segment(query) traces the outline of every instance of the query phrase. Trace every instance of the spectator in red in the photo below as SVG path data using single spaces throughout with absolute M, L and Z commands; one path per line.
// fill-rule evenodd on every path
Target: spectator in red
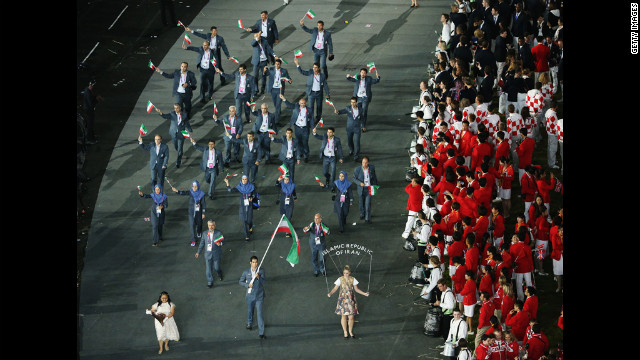
M 563 310 L 562 308 L 561 313 L 558 319 L 558 327 L 563 330 Z
M 496 248 L 500 248 L 504 238 L 505 225 L 504 224 L 504 217 L 500 213 L 500 206 L 494 203 L 491 208 L 490 228 L 493 228 L 492 236 L 493 240 L 493 244 Z
M 511 284 L 507 283 L 502 286 L 502 295 L 500 307 L 500 311 L 501 315 L 500 320 L 503 325 L 506 323 L 507 316 L 511 311 L 514 307 L 515 300 L 513 288 Z
M 445 174 L 443 181 L 441 181 L 436 185 L 432 189 L 433 192 L 438 194 L 436 201 L 436 206 L 439 211 L 441 209 L 444 202 L 444 196 L 446 191 L 453 192 L 456 187 L 456 174 L 452 171 L 450 171 Z
M 536 178 L 536 183 L 539 194 L 542 196 L 544 205 L 550 210 L 550 203 L 551 199 L 550 192 L 554 190 L 557 181 L 553 173 L 545 169 L 538 171 Z
M 476 352 L 476 359 L 481 360 L 491 360 L 491 352 L 490 347 L 492 347 L 495 341 L 495 334 L 483 334 L 480 339 L 480 343 L 476 347 L 475 354 Z
M 460 213 L 460 205 L 458 202 L 452 201 L 451 212 L 444 217 L 445 222 L 447 226 L 445 233 L 448 243 L 451 243 L 454 229 L 454 225 L 462 221 L 462 216 Z M 449 195 L 444 195 L 447 196 Z
M 520 130 L 520 137 L 523 141 L 516 147 L 516 152 L 518 156 L 518 178 L 521 182 L 524 175 L 526 167 L 532 163 L 533 152 L 535 145 L 535 140 L 527 136 L 527 129 L 523 126 Z
M 474 246 L 475 240 L 474 236 L 468 236 L 465 238 L 466 250 L 464 257 L 465 261 L 465 265 L 467 269 L 473 271 L 476 275 L 478 268 L 479 250 L 477 246 Z
M 488 177 L 482 177 L 478 179 L 478 184 L 480 185 L 478 189 L 474 191 L 474 197 L 479 207 L 485 207 L 485 217 L 486 213 L 490 209 L 492 192 L 491 187 L 487 178 Z M 483 166 L 487 166 L 484 163 Z
M 505 344 L 506 356 L 506 360 L 513 360 L 519 357 L 520 349 L 517 339 L 512 333 L 507 331 L 508 332 L 504 332 Z
M 537 44 L 531 50 L 535 66 L 535 79 L 539 78 L 540 73 L 549 73 L 549 62 L 550 50 L 549 45 L 543 44 L 544 36 L 536 36 Z
M 470 165 L 472 152 L 472 146 L 471 146 L 473 138 L 473 134 L 469 126 L 469 120 L 463 120 L 462 125 L 462 130 L 460 138 L 459 154 L 464 157 L 465 161 L 465 165 L 468 167 Z M 475 117 L 475 115 L 471 114 L 472 115 Z
M 464 308 L 463 314 L 465 315 L 469 330 L 473 329 L 472 325 L 472 321 L 474 314 L 474 309 L 476 305 L 476 287 L 477 289 L 476 283 L 474 279 L 475 271 L 467 270 L 464 276 L 465 280 L 465 284 L 460 293 L 463 297 L 463 301 L 462 301 Z M 475 333 L 471 330 L 467 335 L 472 335 Z M 456 274 L 459 272 L 456 270 Z
M 493 333 L 495 336 L 495 340 L 494 345 L 490 348 L 491 352 L 490 359 L 493 360 L 506 360 L 506 346 L 505 341 L 503 337 L 503 333 L 501 327 L 493 331 Z
M 494 293 L 493 289 L 493 285 L 495 281 L 496 277 L 491 266 L 487 264 L 488 265 L 481 266 L 482 275 L 478 289 L 479 292 L 486 292 L 492 298 Z
M 517 222 L 515 226 L 515 232 L 517 235 L 520 231 L 521 226 L 522 227 L 526 229 L 525 233 L 526 235 L 524 241 L 526 245 L 530 246 L 530 244 L 531 240 L 529 235 L 530 229 L 525 221 L 525 219 L 524 215 L 518 214 L 516 218 Z
M 464 250 L 466 247 L 465 243 L 462 239 L 462 233 L 454 231 L 452 238 L 453 242 L 447 247 L 447 253 L 449 257 L 449 275 L 452 277 L 456 270 L 453 260 L 458 257 L 464 258 Z
M 510 146 L 509 141 L 505 140 L 505 131 L 499 131 L 496 133 L 497 141 L 496 152 L 494 158 L 498 160 L 503 157 L 508 158 L 510 154 Z M 494 165 L 495 171 L 499 171 L 500 166 L 499 161 L 495 161 Z
M 532 286 L 531 273 L 533 270 L 531 247 L 523 243 L 524 235 L 520 233 L 512 237 L 512 244 L 510 248 L 510 254 L 513 260 L 514 265 L 513 274 L 515 279 L 516 285 L 517 298 L 520 300 L 524 300 L 524 295 L 522 289 L 523 281 L 528 286 Z M 523 338 L 519 336 L 518 338 Z
M 542 263 L 549 255 L 550 226 L 548 219 L 548 212 L 546 207 L 543 207 L 542 212 L 535 220 L 535 234 L 536 242 L 535 240 L 536 253 L 534 258 L 537 274 L 544 276 L 549 275 L 543 271 Z
M 525 335 L 525 331 L 529 321 L 529 313 L 521 310 L 523 305 L 523 302 L 517 299 L 514 304 L 514 308 L 508 313 L 505 324 L 509 327 L 511 327 L 511 331 L 516 339 L 524 339 Z M 517 341 L 521 346 L 522 340 Z
M 525 172 L 520 181 L 521 187 L 521 191 L 525 209 L 529 209 L 529 207 L 533 201 L 537 192 L 537 186 L 534 178 L 533 177 L 533 172 L 535 168 L 531 165 L 526 165 Z M 528 212 L 525 212 L 525 222 L 529 222 L 529 217 Z
M 491 294 L 486 292 L 480 292 L 480 298 L 481 304 L 480 311 L 478 319 L 478 325 L 475 340 L 476 348 L 480 342 L 481 336 L 485 334 L 492 334 L 492 331 L 488 332 L 492 324 L 490 320 L 494 313 L 495 308 L 491 299 Z
M 465 284 L 465 275 L 467 271 L 466 267 L 463 261 L 463 257 L 459 256 L 455 256 L 452 261 L 455 267 L 456 267 L 454 275 L 450 275 L 453 286 L 453 291 L 456 296 L 456 302 L 458 302 L 460 310 L 464 310 L 463 303 L 464 298 L 461 294 Z
M 532 332 L 531 339 L 527 343 L 529 347 L 525 347 L 527 350 L 527 360 L 536 360 L 540 359 L 548 353 L 549 347 L 549 342 L 545 334 L 542 333 L 539 322 L 532 326 Z
M 556 293 L 557 293 L 563 290 L 562 279 L 563 281 L 563 231 L 562 218 L 558 216 L 554 219 L 554 224 L 559 224 L 552 227 L 552 229 L 557 228 L 556 232 L 552 231 L 553 235 L 551 235 L 552 246 L 553 250 L 551 254 L 552 261 L 553 267 L 553 273 L 557 281 L 557 286 Z
M 537 319 L 538 302 L 538 298 L 535 294 L 536 292 L 535 288 L 531 286 L 527 286 L 525 289 L 525 293 L 526 299 L 523 306 L 522 310 L 528 312 L 531 319 Z
M 481 163 L 485 155 L 491 156 L 492 151 L 491 147 L 487 142 L 488 136 L 489 136 L 487 132 L 480 132 L 477 136 L 477 145 L 473 148 L 471 156 L 471 165 L 470 169 L 475 170 Z M 480 123 L 479 130 L 481 128 Z
M 542 209 L 545 208 L 544 201 L 542 195 L 536 194 L 533 201 L 527 209 L 528 220 L 526 222 L 527 226 L 531 229 L 535 229 L 535 222 L 538 216 L 542 213 Z
M 410 184 L 405 187 L 405 191 L 409 196 L 406 208 L 408 211 L 407 222 L 406 222 L 404 231 L 401 236 L 405 239 L 407 239 L 411 232 L 414 226 L 417 216 L 418 211 L 420 211 L 422 207 L 422 201 L 423 195 L 421 189 L 422 185 L 419 183 L 421 182 L 419 177 L 413 177 Z
M 499 177 L 498 178 L 498 191 L 497 195 L 502 201 L 503 211 L 505 219 L 509 218 L 510 214 L 511 204 L 511 192 L 512 182 L 514 175 L 514 171 L 509 157 L 500 157 L 499 162 L 500 166 L 498 170 Z
M 482 245 L 481 250 L 484 249 L 484 243 L 480 242 L 483 239 L 484 235 L 487 231 L 489 226 L 489 218 L 487 217 L 488 209 L 487 207 L 480 205 L 478 208 L 478 214 L 479 216 L 476 222 L 475 226 L 472 227 L 472 231 L 476 234 L 476 242 Z

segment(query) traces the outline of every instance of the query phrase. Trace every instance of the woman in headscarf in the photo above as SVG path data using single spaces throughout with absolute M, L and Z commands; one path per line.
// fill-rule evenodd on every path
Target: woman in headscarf
M 291 181 L 289 172 L 285 172 L 284 176 L 278 178 L 275 185 L 281 189 L 279 200 L 280 208 L 280 215 L 284 214 L 290 222 L 292 219 L 293 212 L 294 206 L 294 202 L 297 201 L 297 197 L 295 189 L 296 185 Z M 286 233 L 286 237 L 291 237 L 290 233 Z
M 198 180 L 193 180 L 192 187 L 189 191 L 180 191 L 172 186 L 172 190 L 180 195 L 191 195 L 189 202 L 188 215 L 192 238 L 191 241 L 191 246 L 195 246 L 199 238 L 201 238 L 203 220 L 205 216 L 206 207 L 205 194 L 201 189 Z
M 250 235 L 253 231 L 253 210 L 252 203 L 256 193 L 255 186 L 248 181 L 247 175 L 242 175 L 241 182 L 234 188 L 230 188 L 228 178 L 225 177 L 224 181 L 228 192 L 240 192 L 239 217 L 242 223 L 246 241 L 250 241 Z
M 339 230 L 341 233 L 344 232 L 344 227 L 349 210 L 350 205 L 353 203 L 353 195 L 351 187 L 352 183 L 348 180 L 347 175 L 345 171 L 340 171 L 338 179 L 334 181 L 337 190 L 337 194 L 332 197 L 332 200 L 334 200 L 334 212 L 338 215 L 339 225 Z M 320 182 L 320 187 L 325 185 Z
M 152 246 L 158 246 L 158 242 L 162 240 L 162 227 L 164 223 L 165 215 L 165 209 L 168 205 L 167 197 L 162 191 L 162 189 L 159 184 L 156 184 L 154 190 L 151 194 L 144 194 L 139 188 L 139 193 L 140 197 L 145 198 L 151 198 L 153 202 L 151 209 L 151 213 L 150 220 L 152 224 L 153 234 L 153 242 Z

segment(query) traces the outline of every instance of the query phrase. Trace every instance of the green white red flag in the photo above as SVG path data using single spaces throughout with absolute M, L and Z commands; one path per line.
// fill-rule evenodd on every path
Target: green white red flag
M 154 106 L 150 101 L 148 101 L 147 106 L 147 111 L 149 114 L 152 110 Z
M 321 118 L 318 123 L 318 126 L 319 124 L 322 128 L 324 124 L 323 118 Z
M 215 58 L 211 59 L 211 61 L 214 67 L 218 66 L 217 65 L 217 62 Z
M 218 112 L 217 106 L 214 100 L 214 113 L 217 114 Z
M 219 243 L 224 240 L 224 236 L 221 234 L 219 236 L 214 239 L 213 240 L 214 243 Z
M 145 124 L 141 124 L 140 129 L 139 127 L 139 132 L 141 135 L 145 135 L 149 132 L 148 131 L 144 125 Z
M 182 130 L 181 133 L 183 136 L 183 137 L 187 138 L 191 138 L 191 137 L 187 130 Z
M 276 131 L 274 129 L 268 128 L 267 131 L 270 135 L 271 134 L 275 135 L 276 133 Z
M 235 57 L 231 57 L 231 62 L 232 60 L 235 64 L 239 64 L 239 60 Z
M 191 44 L 191 40 L 188 34 L 185 34 L 184 39 L 184 41 L 188 43 L 189 44 Z
M 374 62 L 369 62 L 371 63 L 367 63 L 367 67 L 369 70 L 369 72 L 371 72 L 376 69 Z
M 244 27 L 240 18 L 238 21 L 238 27 L 242 29 L 244 28 Z
M 321 182 L 320 177 L 316 175 L 314 175 L 315 181 L 319 183 Z
M 292 267 L 299 263 L 300 249 L 300 242 L 295 230 L 290 222 L 287 217 L 283 215 L 278 225 L 277 225 L 275 233 L 287 233 L 291 234 L 292 240 L 292 245 L 288 255 L 286 259 Z
M 284 175 L 289 172 L 289 170 L 285 164 L 281 164 L 283 165 L 279 166 L 278 170 L 283 174 L 281 175 Z
M 306 16 L 310 19 L 313 19 L 316 15 L 310 8 L 305 15 Z
M 178 20 L 177 26 L 181 26 L 186 27 L 183 23 L 180 23 L 182 22 Z
M 253 102 L 247 101 L 246 104 L 247 106 L 251 107 L 256 106 L 254 105 L 256 104 L 254 100 Z
M 295 58 L 298 58 L 303 56 L 303 55 L 300 49 L 299 49 L 295 51 L 294 54 Z
M 288 65 L 288 62 L 284 59 L 281 57 L 280 56 L 280 60 L 287 65 Z
M 155 70 L 156 67 L 155 66 L 152 62 L 153 61 L 149 60 L 148 65 L 148 67 L 154 70 Z
M 330 105 L 335 108 L 334 104 L 327 98 L 325 98 L 325 103 L 329 105 Z
M 281 81 L 291 81 L 291 79 L 285 76 L 283 76 L 282 78 L 281 76 Z
M 381 186 L 374 185 L 372 186 L 368 186 L 368 190 L 370 195 L 376 195 L 378 192 L 378 188 Z

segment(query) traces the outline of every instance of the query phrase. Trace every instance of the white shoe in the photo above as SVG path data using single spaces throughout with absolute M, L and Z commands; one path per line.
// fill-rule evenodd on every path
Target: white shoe
M 287 5 L 289 3 L 288 0 L 284 0 L 284 5 Z
M 444 345 L 439 345 L 437 346 L 435 347 L 437 348 L 444 348 Z

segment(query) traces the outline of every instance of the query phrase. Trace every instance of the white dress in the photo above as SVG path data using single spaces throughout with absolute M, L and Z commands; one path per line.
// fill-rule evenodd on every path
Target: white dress
M 155 328 L 158 341 L 170 340 L 179 341 L 179 332 L 175 321 L 173 315 L 172 317 L 164 319 L 164 326 L 156 319 L 154 317 Z M 161 313 L 167 315 L 171 314 L 171 309 L 175 307 L 175 303 L 162 303 L 158 307 L 157 302 L 152 305 L 151 310 L 157 313 Z

